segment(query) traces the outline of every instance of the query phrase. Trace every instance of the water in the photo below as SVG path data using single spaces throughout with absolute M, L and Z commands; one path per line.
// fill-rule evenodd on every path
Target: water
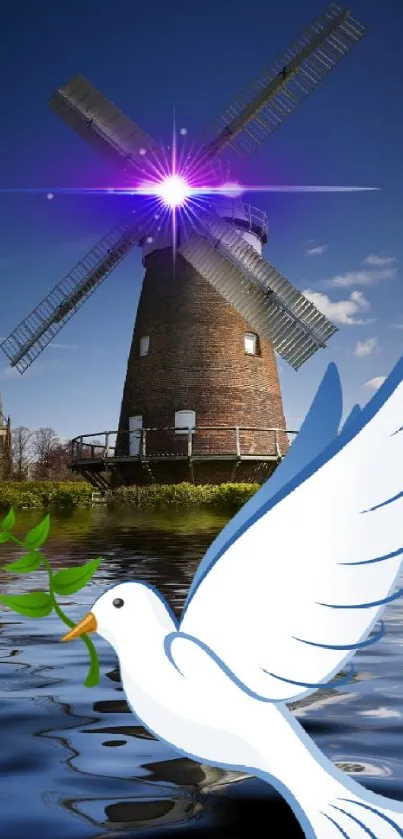
M 101 662 L 101 683 L 93 689 L 83 687 L 89 661 L 83 643 L 59 644 L 64 627 L 56 616 L 35 620 L 22 617 L 0 606 L 0 839 L 104 839 L 159 836 L 236 838 L 249 836 L 254 819 L 262 821 L 269 836 L 280 835 L 274 825 L 281 817 L 284 836 L 299 839 L 303 836 L 288 808 L 271 788 L 256 779 L 201 766 L 178 756 L 148 734 L 136 720 L 125 703 L 113 650 L 96 635 L 95 642 Z M 44 551 L 55 569 L 81 563 L 101 555 L 105 558 L 91 584 L 71 598 L 58 598 L 73 621 L 81 618 L 106 586 L 136 577 L 157 586 L 178 614 L 198 563 L 226 519 L 203 512 L 161 514 L 128 510 L 110 513 L 104 507 L 52 518 L 51 536 Z M 385 639 L 355 657 L 356 679 L 351 685 L 319 693 L 294 710 L 301 722 L 326 754 L 376 792 L 403 800 L 403 772 L 402 681 L 403 605 L 398 601 L 387 608 Z M 10 575 L 2 567 L 17 556 L 15 548 L 0 544 L 0 592 L 17 594 L 32 589 L 46 589 L 46 574 Z M 25 512 L 17 518 L 22 534 L 38 521 L 38 513 Z

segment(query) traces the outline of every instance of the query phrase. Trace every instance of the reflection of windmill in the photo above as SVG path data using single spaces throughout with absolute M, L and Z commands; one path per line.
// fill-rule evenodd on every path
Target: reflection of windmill
M 131 214 L 124 223 L 113 229 L 50 293 L 1 345 L 13 365 L 23 373 L 88 297 L 136 244 L 142 246 L 146 270 L 129 357 L 116 450 L 111 452 L 109 435 L 103 449 L 78 445 L 75 450 L 76 466 L 87 473 L 119 464 L 120 478 L 129 482 L 154 473 L 158 480 L 184 479 L 189 463 L 198 480 L 225 480 L 239 465 L 238 476 L 247 476 L 252 462 L 275 464 L 288 447 L 274 349 L 297 370 L 335 331 L 335 327 L 260 254 L 267 237 L 266 217 L 238 202 L 203 212 L 197 230 L 180 242 L 174 271 L 172 259 L 172 243 L 162 233 L 153 240 L 137 215 Z M 209 166 L 225 152 L 234 157 L 246 157 L 281 124 L 364 34 L 364 27 L 332 2 L 321 17 L 221 115 L 202 137 L 200 159 Z M 127 173 L 138 174 L 156 152 L 156 143 L 79 75 L 55 93 L 51 104 L 55 111 L 96 149 Z

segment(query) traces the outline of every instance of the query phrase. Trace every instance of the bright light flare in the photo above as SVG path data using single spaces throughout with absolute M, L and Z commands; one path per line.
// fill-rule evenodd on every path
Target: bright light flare
M 172 175 L 164 180 L 160 185 L 156 186 L 155 193 L 163 200 L 165 204 L 173 208 L 184 205 L 191 192 L 190 188 L 183 177 L 179 175 Z

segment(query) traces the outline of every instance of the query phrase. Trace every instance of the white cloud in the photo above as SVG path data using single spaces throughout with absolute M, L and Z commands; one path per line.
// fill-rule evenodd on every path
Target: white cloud
M 356 318 L 355 315 L 370 308 L 370 304 L 361 291 L 353 291 L 348 300 L 333 301 L 324 293 L 312 291 L 308 289 L 302 293 L 327 317 L 335 323 L 358 325 L 366 324 L 372 321 L 366 319 Z
M 6 366 L 0 369 L 0 381 L 5 381 L 16 380 L 20 382 L 37 375 L 38 363 L 36 365 L 30 366 L 25 370 L 23 375 L 15 368 L 17 367 Z M 41 366 L 39 362 L 39 368 Z
M 354 353 L 357 357 L 365 357 L 371 355 L 378 346 L 378 339 L 375 337 L 365 340 L 361 341 L 357 341 Z
M 396 262 L 396 257 L 381 257 L 372 254 L 366 257 L 363 261 L 364 264 L 375 266 L 381 266 L 390 265 Z
M 66 350 L 74 350 L 74 351 L 79 349 L 78 345 L 74 344 L 67 344 L 63 343 L 51 342 L 49 345 L 50 348 Z
M 377 391 L 385 381 L 387 377 L 383 376 L 379 376 L 372 379 L 365 383 L 365 386 L 371 389 L 372 390 Z
M 348 287 L 360 285 L 361 286 L 369 286 L 383 280 L 394 279 L 396 276 L 396 268 L 383 268 L 385 269 L 373 270 L 364 270 L 348 272 L 340 275 L 337 275 L 325 282 L 326 287 Z
M 50 369 L 50 372 L 68 369 L 63 362 L 56 358 L 45 358 L 47 359 L 37 360 L 31 365 L 27 367 L 22 375 L 15 367 L 7 366 L 0 369 L 0 381 L 9 381 L 16 380 L 24 383 L 28 378 L 41 376 L 43 373 L 48 374 Z
M 327 249 L 327 245 L 323 244 L 324 245 L 321 245 L 310 247 L 306 249 L 306 255 L 310 256 L 313 255 L 320 255 L 324 253 Z
M 9 366 L 4 366 L 0 371 L 0 379 L 4 380 L 15 379 L 21 378 L 21 375 L 16 368 L 13 368 Z

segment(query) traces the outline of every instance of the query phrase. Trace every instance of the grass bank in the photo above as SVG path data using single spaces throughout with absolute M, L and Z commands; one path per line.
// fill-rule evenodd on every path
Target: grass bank
M 200 507 L 231 511 L 239 509 L 258 489 L 259 484 L 240 484 L 230 483 L 218 485 L 195 485 L 188 483 L 181 484 L 122 487 L 107 493 L 107 504 L 112 507 L 132 505 L 141 508 Z M 41 481 L 35 482 L 10 482 L 0 482 L 0 511 L 7 511 L 11 506 L 15 509 L 36 509 L 51 510 L 52 508 L 67 509 L 90 506 L 93 488 L 90 484 L 83 482 L 61 482 Z

